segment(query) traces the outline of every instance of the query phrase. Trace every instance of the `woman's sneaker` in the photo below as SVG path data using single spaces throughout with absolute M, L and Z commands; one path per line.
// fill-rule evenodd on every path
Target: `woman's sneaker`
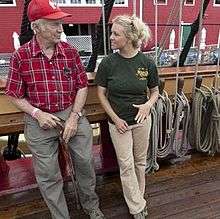
M 134 219 L 145 219 L 148 215 L 148 213 L 147 204 L 144 209 L 139 213 L 134 215 L 133 216 Z
M 147 205 L 146 205 L 143 211 L 143 213 L 145 217 L 148 216 L 148 210 Z

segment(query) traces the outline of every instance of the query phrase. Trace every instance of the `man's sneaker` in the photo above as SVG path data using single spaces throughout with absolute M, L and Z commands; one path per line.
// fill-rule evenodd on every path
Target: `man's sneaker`
M 97 209 L 95 209 L 89 212 L 90 219 L 105 219 L 104 215 L 99 208 Z
M 133 215 L 133 218 L 136 219 L 145 219 L 145 216 L 142 210 L 140 213 L 136 214 Z

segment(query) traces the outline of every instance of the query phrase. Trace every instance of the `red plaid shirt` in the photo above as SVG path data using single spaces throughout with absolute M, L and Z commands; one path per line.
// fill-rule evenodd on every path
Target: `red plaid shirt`
M 52 58 L 48 59 L 40 48 L 35 37 L 31 41 L 24 45 L 17 51 L 11 57 L 9 73 L 6 88 L 6 94 L 13 97 L 20 98 L 26 98 L 30 104 L 47 112 L 56 112 L 61 111 L 73 104 L 78 89 L 86 87 L 88 83 L 86 72 L 82 64 L 77 50 L 66 43 L 62 42 L 58 43 Z

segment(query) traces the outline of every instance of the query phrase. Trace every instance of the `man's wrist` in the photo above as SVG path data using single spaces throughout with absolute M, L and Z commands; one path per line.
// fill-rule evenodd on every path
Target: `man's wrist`
M 71 112 L 75 114 L 77 114 L 77 115 L 79 118 L 83 116 L 82 112 L 80 111 L 72 110 Z
M 78 120 L 81 116 L 82 118 L 82 113 L 80 112 L 71 111 L 71 115 L 75 116 L 75 118 L 76 116 Z
M 38 111 L 39 113 L 40 109 L 36 108 L 34 108 L 31 113 L 32 118 L 35 118 L 36 120 L 36 115 Z

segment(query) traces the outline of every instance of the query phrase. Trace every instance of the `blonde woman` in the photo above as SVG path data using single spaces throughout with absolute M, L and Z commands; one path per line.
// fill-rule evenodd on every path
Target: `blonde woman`
M 150 33 L 149 29 L 138 17 L 124 15 L 122 16 L 117 16 L 113 21 L 110 40 L 111 40 L 111 49 L 119 51 L 110 55 L 102 60 L 97 71 L 96 80 L 98 87 L 98 95 L 101 103 L 109 117 L 109 128 L 111 136 L 117 156 L 120 170 L 120 176 L 122 184 L 124 196 L 130 212 L 135 219 L 144 219 L 147 215 L 147 211 L 146 200 L 144 199 L 145 185 L 145 169 L 151 123 L 150 111 L 158 96 L 158 76 L 157 69 L 153 61 L 140 51 L 140 46 L 148 41 L 150 37 Z

